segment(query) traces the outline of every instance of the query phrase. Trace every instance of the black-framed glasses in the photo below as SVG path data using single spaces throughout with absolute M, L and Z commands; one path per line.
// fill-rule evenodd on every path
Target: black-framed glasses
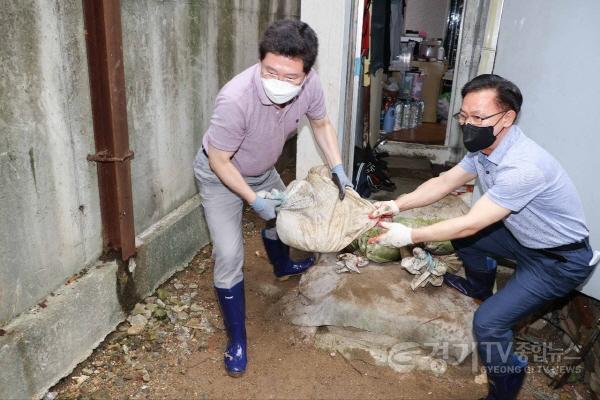
M 485 117 L 473 116 L 467 116 L 464 114 L 460 112 L 457 113 L 452 116 L 460 125 L 464 125 L 469 118 L 470 118 L 473 123 L 473 125 L 479 126 L 486 120 L 500 114 L 504 113 L 504 114 L 508 112 L 508 110 L 506 111 L 501 111 L 491 115 Z

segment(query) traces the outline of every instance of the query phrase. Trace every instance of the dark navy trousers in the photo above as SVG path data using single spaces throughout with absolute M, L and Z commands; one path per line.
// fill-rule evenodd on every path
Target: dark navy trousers
M 492 258 L 499 257 L 515 260 L 517 264 L 515 272 L 507 284 L 495 294 L 483 302 L 475 312 L 473 325 L 474 335 L 477 342 L 478 351 L 484 366 L 498 370 L 518 364 L 513 353 L 513 336 L 512 327 L 521 319 L 539 309 L 547 302 L 564 296 L 584 282 L 594 268 L 589 266 L 593 253 L 587 240 L 585 248 L 571 251 L 554 251 L 550 254 L 524 247 L 514 237 L 502 223 L 496 223 L 469 237 L 452 241 L 453 245 L 465 268 L 470 270 L 495 272 L 497 263 Z

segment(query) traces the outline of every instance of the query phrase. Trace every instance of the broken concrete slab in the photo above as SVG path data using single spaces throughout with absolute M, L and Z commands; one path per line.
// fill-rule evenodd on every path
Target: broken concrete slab
M 410 287 L 412 276 L 401 268 L 399 263 L 373 264 L 363 269 L 361 274 L 336 274 L 335 254 L 323 255 L 320 262 L 302 276 L 297 290 L 286 295 L 276 304 L 277 310 L 294 324 L 304 326 L 326 326 L 351 327 L 396 338 L 399 343 L 415 342 L 425 347 L 437 347 L 442 350 L 449 363 L 461 363 L 471 352 L 473 347 L 472 324 L 473 314 L 477 307 L 475 301 L 447 287 L 427 287 L 414 292 Z
M 44 307 L 39 307 L 21 315 L 4 328 L 7 334 L 0 338 L 0 399 L 41 398 L 49 387 L 71 371 L 79 363 L 89 356 L 93 350 L 126 316 L 117 296 L 117 264 L 112 262 L 105 264 L 100 264 L 78 280 L 69 285 L 64 286 L 45 300 Z
M 380 366 L 387 366 L 390 349 L 399 342 L 397 338 L 386 335 L 377 334 L 363 330 L 342 328 L 333 326 L 328 326 L 317 329 L 314 342 L 315 346 L 325 350 L 338 352 L 348 359 L 359 360 L 369 363 L 373 363 Z
M 328 326 L 319 328 L 315 335 L 314 343 L 318 348 L 339 353 L 348 360 L 359 360 L 369 364 L 389 367 L 400 373 L 406 373 L 416 370 L 428 372 L 438 376 L 446 372 L 447 364 L 445 360 L 434 356 L 431 350 L 424 348 L 421 344 L 413 342 L 401 342 L 398 338 L 356 329 Z

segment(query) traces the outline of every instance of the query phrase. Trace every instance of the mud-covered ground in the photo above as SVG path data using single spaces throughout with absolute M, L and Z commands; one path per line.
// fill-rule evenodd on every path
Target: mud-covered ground
M 283 282 L 276 280 L 264 252 L 260 236 L 263 224 L 251 211 L 244 212 L 245 270 L 249 368 L 243 377 L 236 379 L 228 377 L 223 368 L 223 350 L 226 339 L 212 284 L 212 265 L 209 245 L 201 250 L 186 269 L 176 274 L 142 303 L 138 304 L 127 322 L 122 323 L 96 350 L 67 377 L 49 391 L 45 398 L 76 399 L 282 399 L 476 399 L 487 394 L 487 386 L 478 373 L 473 371 L 470 358 L 461 366 L 451 366 L 440 378 L 424 372 L 400 374 L 388 368 L 357 360 L 347 360 L 340 354 L 317 349 L 312 342 L 312 336 L 290 324 L 280 316 L 269 311 L 280 296 L 298 286 L 299 276 Z M 588 389 L 581 383 L 569 384 L 559 391 L 548 389 L 549 379 L 540 372 L 529 374 L 520 398 L 541 400 L 552 399 L 591 399 Z M 284 181 L 290 181 L 290 176 L 284 176 Z

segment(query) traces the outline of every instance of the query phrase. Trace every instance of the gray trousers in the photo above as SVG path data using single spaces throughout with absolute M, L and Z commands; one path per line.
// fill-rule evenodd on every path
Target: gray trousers
M 243 200 L 226 186 L 221 181 L 210 168 L 207 158 L 200 149 L 194 163 L 194 170 L 203 204 L 204 212 L 213 246 L 212 254 L 215 263 L 214 268 L 214 284 L 216 288 L 229 289 L 243 280 L 244 249 L 243 245 L 242 222 Z M 284 190 L 285 186 L 275 168 L 271 169 L 260 176 L 243 178 L 254 191 L 264 190 L 269 191 L 274 188 Z

